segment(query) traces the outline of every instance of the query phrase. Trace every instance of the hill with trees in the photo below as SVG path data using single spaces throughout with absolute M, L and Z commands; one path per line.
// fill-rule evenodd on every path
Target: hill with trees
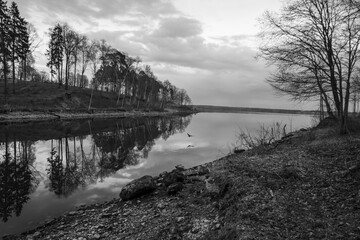
M 30 109 L 45 110 L 52 109 L 56 110 L 104 108 L 127 109 L 163 109 L 168 106 L 191 104 L 191 100 L 185 89 L 179 89 L 167 80 L 161 82 L 156 76 L 149 65 L 143 64 L 140 57 L 133 57 L 113 47 L 104 40 L 91 40 L 86 36 L 77 32 L 66 23 L 59 23 L 49 30 L 49 43 L 45 54 L 48 60 L 47 64 L 50 74 L 44 71 L 39 71 L 34 68 L 35 59 L 32 53 L 36 49 L 38 40 L 34 27 L 22 18 L 15 1 L 8 7 L 7 2 L 0 0 L 0 61 L 0 87 L 1 91 L 0 98 L 4 112 L 22 109 Z

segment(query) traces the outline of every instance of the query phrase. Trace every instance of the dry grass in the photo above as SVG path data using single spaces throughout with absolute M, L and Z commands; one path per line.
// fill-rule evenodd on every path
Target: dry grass
M 92 90 L 74 87 L 70 87 L 67 91 L 63 87 L 59 88 L 58 84 L 52 83 L 28 82 L 19 82 L 15 84 L 16 91 L 14 95 L 12 92 L 12 85 L 10 83 L 8 99 L 5 105 L 4 88 L 3 84 L 0 84 L 0 102 L 3 103 L 3 110 L 22 111 L 39 111 L 56 110 L 54 111 L 63 110 L 87 110 L 90 100 Z M 120 98 L 120 104 L 116 105 L 117 99 L 117 94 L 108 92 L 94 91 L 91 107 L 96 109 L 99 108 L 103 109 L 116 108 L 120 108 L 122 98 Z M 125 104 L 124 108 L 133 108 L 129 104 Z M 140 107 L 145 104 L 142 101 Z
M 265 149 L 254 148 L 238 155 L 233 155 L 214 163 L 214 170 L 218 184 L 229 188 L 225 194 L 219 198 L 218 202 L 222 227 L 210 233 L 207 239 L 360 239 L 360 198 L 359 194 L 360 172 L 360 142 L 357 135 L 337 136 L 332 128 L 322 128 L 299 133 L 283 142 L 278 147 Z

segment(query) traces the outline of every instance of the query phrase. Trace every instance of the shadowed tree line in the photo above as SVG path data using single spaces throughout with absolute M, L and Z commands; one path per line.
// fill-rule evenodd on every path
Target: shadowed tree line
M 178 132 L 183 132 L 192 119 L 189 115 L 188 117 L 168 118 L 160 118 L 138 119 L 133 121 L 131 125 L 125 124 L 122 120 L 117 121 L 117 127 L 113 130 L 95 133 L 87 136 L 67 137 L 56 140 L 52 140 L 51 146 L 52 150 L 48 159 L 48 165 L 47 172 L 49 179 L 49 189 L 59 196 L 69 196 L 77 189 L 99 181 L 103 181 L 103 179 L 123 168 L 130 165 L 137 165 L 141 159 L 146 159 L 154 144 L 156 139 L 161 137 L 165 139 Z M 89 149 L 84 148 L 84 141 L 91 142 Z M 91 130 L 91 122 L 89 122 Z
M 51 148 L 50 155 L 47 159 L 47 171 L 43 173 L 34 168 L 34 163 L 36 158 L 35 153 L 34 141 L 24 140 L 17 140 L 16 135 L 11 131 L 5 134 L 5 138 L 0 143 L 0 151 L 2 158 L 0 162 L 0 217 L 5 223 L 11 217 L 20 215 L 23 207 L 30 198 L 30 194 L 36 189 L 39 183 L 39 176 L 48 175 L 48 189 L 61 198 L 70 196 L 74 191 L 103 180 L 110 175 L 123 168 L 130 165 L 137 165 L 141 159 L 146 159 L 154 144 L 156 139 L 161 138 L 165 139 L 178 132 L 183 132 L 191 120 L 191 116 L 183 117 L 136 119 L 130 122 L 125 119 L 116 121 L 116 128 L 110 130 L 91 132 L 97 128 L 92 121 L 88 121 L 89 128 L 87 135 L 73 136 L 67 136 L 56 139 L 50 140 Z
M 329 116 L 340 120 L 341 133 L 348 133 L 347 125 L 350 105 L 352 100 L 354 113 L 359 109 L 360 78 L 359 58 L 360 30 L 360 2 L 352 0 L 292 0 L 286 2 L 280 12 L 276 13 L 266 12 L 261 20 L 263 28 L 261 33 L 262 41 L 260 57 L 264 58 L 268 63 L 275 66 L 276 70 L 268 81 L 278 92 L 290 95 L 293 99 L 303 101 L 320 99 L 320 107 L 325 109 Z
M 33 171 L 30 169 L 35 159 L 33 142 L 27 141 L 20 142 L 13 139 L 12 140 L 7 138 L 5 142 L 0 143 L 0 148 L 3 153 L 2 158 L 0 161 L 0 219 L 5 222 L 14 215 L 16 216 L 20 215 L 24 204 L 30 199 L 29 195 L 36 189 L 38 182 L 34 175 Z

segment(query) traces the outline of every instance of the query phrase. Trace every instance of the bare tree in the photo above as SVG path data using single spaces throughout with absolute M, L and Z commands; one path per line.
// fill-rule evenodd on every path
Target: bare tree
M 359 22 L 360 16 L 359 5 L 356 1 L 346 0 L 292 0 L 285 5 L 279 14 L 265 13 L 262 21 L 264 28 L 260 36 L 264 39 L 260 48 L 261 55 L 269 64 L 273 64 L 277 67 L 277 71 L 269 80 L 270 84 L 276 89 L 291 95 L 298 99 L 306 100 L 317 95 L 322 96 L 331 115 L 331 105 L 334 106 L 341 123 L 341 133 L 346 133 L 351 83 L 353 79 L 354 68 L 358 60 L 358 50 L 360 42 L 360 26 Z
M 64 38 L 64 42 L 63 46 L 64 48 L 65 62 L 65 88 L 67 91 L 69 84 L 69 74 L 71 62 L 71 58 L 74 54 L 76 51 L 76 49 L 79 44 L 80 40 L 77 33 L 73 30 L 71 29 L 69 25 L 65 24 L 62 26 Z

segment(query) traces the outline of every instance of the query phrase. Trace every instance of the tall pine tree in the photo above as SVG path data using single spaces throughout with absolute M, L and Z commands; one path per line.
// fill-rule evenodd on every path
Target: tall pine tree
M 25 20 L 26 19 L 21 18 L 20 22 L 19 35 L 20 35 L 19 44 L 18 55 L 21 60 L 22 64 L 22 68 L 24 73 L 24 78 L 26 81 L 26 75 L 27 61 L 29 54 L 31 54 L 30 48 L 32 44 L 31 45 L 29 33 L 28 29 L 29 25 Z
M 7 88 L 8 81 L 7 77 L 8 71 L 8 60 L 10 53 L 9 48 L 9 44 L 10 40 L 9 37 L 10 33 L 9 28 L 10 19 L 6 1 L 0 0 L 0 42 L 1 56 L 1 60 L 3 67 L 4 89 L 5 101 L 7 101 L 8 87 Z
M 9 12 L 10 14 L 10 23 L 9 27 L 10 31 L 10 37 L 11 41 L 10 45 L 11 55 L 12 71 L 13 93 L 15 93 L 15 77 L 16 79 L 15 70 L 15 61 L 19 61 L 19 58 L 21 54 L 23 46 L 22 42 L 24 41 L 22 34 L 25 34 L 23 30 L 24 26 L 26 29 L 26 21 L 24 24 L 24 20 L 20 15 L 17 4 L 14 2 L 12 2 L 10 8 Z M 25 26 L 21 25 L 25 24 Z
M 63 32 L 62 27 L 58 23 L 50 32 L 50 40 L 46 55 L 48 56 L 48 61 L 47 65 L 50 69 L 51 73 L 51 75 L 57 74 L 58 78 L 59 86 L 63 85 L 62 84 L 61 73 L 61 69 L 60 69 L 62 61 L 63 61 L 63 48 L 64 50 L 63 42 L 64 44 L 63 36 Z

